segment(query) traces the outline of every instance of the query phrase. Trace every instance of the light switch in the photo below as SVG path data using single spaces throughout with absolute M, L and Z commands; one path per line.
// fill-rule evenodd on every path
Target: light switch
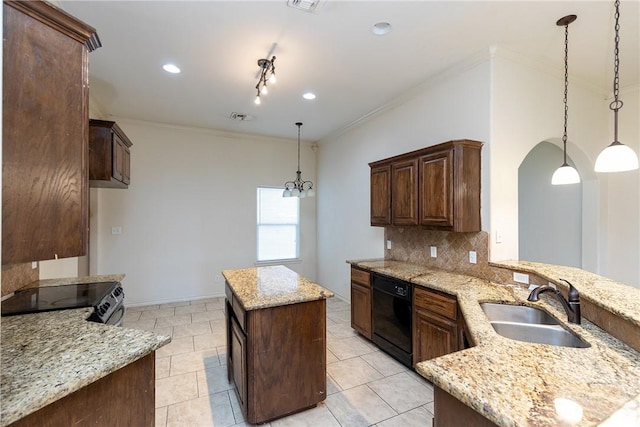
M 392 249 L 392 242 L 391 240 L 387 240 L 386 243 L 387 250 L 388 248 L 389 250 Z
M 473 264 L 476 264 L 477 262 L 477 255 L 475 251 L 469 251 L 469 262 Z
M 122 227 L 120 226 L 114 226 L 116 227 L 112 227 L 111 233 L 113 234 L 111 235 L 120 235 L 122 232 Z
M 430 249 L 430 256 L 433 258 L 437 258 L 437 247 L 435 246 L 431 246 Z

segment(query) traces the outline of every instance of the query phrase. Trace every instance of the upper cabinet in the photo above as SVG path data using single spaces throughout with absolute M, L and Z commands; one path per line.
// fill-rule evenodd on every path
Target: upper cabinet
M 377 167 L 371 167 L 371 191 L 370 195 L 371 207 L 371 225 L 383 226 L 391 224 L 391 166 L 388 164 Z
M 481 142 L 469 140 L 457 140 L 447 142 L 390 158 L 370 163 L 371 171 L 371 225 L 418 226 L 460 232 L 475 232 L 481 230 L 480 211 L 480 184 Z M 390 217 L 388 222 L 383 222 L 380 217 L 381 207 L 389 205 Z M 378 174 L 384 169 L 389 170 L 389 179 L 386 183 Z M 391 189 L 385 192 L 380 186 Z
M 130 181 L 130 148 L 133 144 L 115 122 L 90 119 L 89 148 L 89 158 L 90 162 L 89 171 L 90 187 L 96 187 L 119 188 L 128 188 Z
M 84 255 L 87 249 L 88 231 L 88 52 L 100 46 L 95 30 L 47 2 L 33 1 L 3 1 L 3 131 L 2 156 L 2 265 Z

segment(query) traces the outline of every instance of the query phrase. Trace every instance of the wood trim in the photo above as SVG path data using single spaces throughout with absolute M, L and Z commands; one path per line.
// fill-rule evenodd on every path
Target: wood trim
M 47 2 L 41 1 L 26 1 L 4 0 L 5 4 L 23 13 L 85 45 L 90 52 L 102 46 L 95 29 L 83 22 L 77 19 L 63 10 Z
M 394 162 L 430 154 L 440 151 L 450 150 L 455 146 L 464 146 L 479 149 L 483 146 L 483 142 L 472 140 L 465 139 L 461 140 L 452 140 L 427 147 L 421 149 L 387 158 L 369 163 L 368 165 L 373 168 Z

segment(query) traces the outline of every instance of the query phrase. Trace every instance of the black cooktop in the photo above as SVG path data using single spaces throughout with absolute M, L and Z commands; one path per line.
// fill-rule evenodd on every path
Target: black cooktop
M 1 303 L 1 316 L 24 314 L 48 311 L 96 306 L 118 286 L 118 282 L 99 282 L 97 283 L 74 284 L 68 285 L 33 288 L 16 291 L 14 295 Z

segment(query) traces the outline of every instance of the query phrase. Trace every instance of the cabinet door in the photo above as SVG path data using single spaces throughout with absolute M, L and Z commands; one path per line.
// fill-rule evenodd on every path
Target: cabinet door
M 391 192 L 390 194 L 391 178 L 390 165 L 371 168 L 370 188 L 371 190 L 370 198 L 371 208 L 371 225 L 376 226 L 391 225 Z
M 113 152 L 112 161 L 113 161 L 112 168 L 112 176 L 117 180 L 123 182 L 123 174 L 124 166 L 123 168 L 124 154 L 125 148 L 124 144 L 118 136 L 115 133 L 111 135 L 113 139 L 112 148 Z
M 231 316 L 230 320 L 231 324 L 231 334 L 230 351 L 232 363 L 232 373 L 240 405 L 241 405 L 246 414 L 247 396 L 247 377 L 246 370 L 247 366 L 246 355 L 246 337 L 236 321 L 235 317 Z
M 71 37 L 73 31 L 66 30 L 72 18 L 45 3 L 35 2 L 3 3 L 4 24 L 3 69 L 2 212 L 2 265 L 85 255 L 88 241 L 88 51 L 83 43 Z
M 351 284 L 351 326 L 357 331 L 370 340 L 372 337 L 371 300 L 371 289 L 353 282 Z
M 122 182 L 127 185 L 130 184 L 130 152 L 129 148 L 125 146 L 123 150 L 123 155 L 122 178 Z
M 454 223 L 453 200 L 453 150 L 446 151 L 424 156 L 419 159 L 419 176 L 420 182 L 419 186 L 420 202 L 420 207 L 419 211 L 421 225 L 428 225 L 449 227 L 453 227 Z
M 414 309 L 413 336 L 413 349 L 414 365 L 419 362 L 427 360 L 451 353 L 458 350 L 457 327 L 456 322 L 433 314 L 425 310 Z
M 394 162 L 391 167 L 392 171 L 392 177 L 391 181 L 392 187 L 392 223 L 395 225 L 418 225 L 418 159 Z

